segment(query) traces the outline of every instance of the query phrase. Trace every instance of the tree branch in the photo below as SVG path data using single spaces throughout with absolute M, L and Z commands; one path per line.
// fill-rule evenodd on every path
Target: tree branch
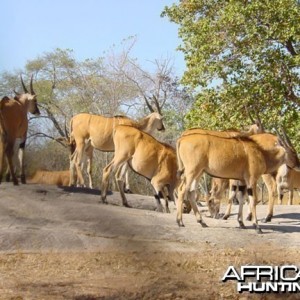
M 42 132 L 38 132 L 34 133 L 28 136 L 27 139 L 29 139 L 35 137 L 44 137 L 55 141 L 62 145 L 65 148 L 67 148 L 66 144 L 62 142 L 56 138 L 53 137 Z
M 287 40 L 285 44 L 285 45 L 287 49 L 292 56 L 296 56 L 297 54 L 297 52 L 296 52 L 294 47 L 292 43 L 292 38 L 289 38 L 288 42 Z

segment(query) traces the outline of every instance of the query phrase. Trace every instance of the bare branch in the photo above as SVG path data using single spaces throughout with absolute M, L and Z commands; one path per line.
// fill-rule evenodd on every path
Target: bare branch
M 32 134 L 28 136 L 27 135 L 27 139 L 30 139 L 36 137 L 42 137 L 50 139 L 57 142 L 63 146 L 65 148 L 67 148 L 67 145 L 59 140 L 59 139 L 53 137 L 42 132 L 37 132 Z
M 244 105 L 244 107 L 253 125 L 255 122 L 250 112 L 248 105 Z

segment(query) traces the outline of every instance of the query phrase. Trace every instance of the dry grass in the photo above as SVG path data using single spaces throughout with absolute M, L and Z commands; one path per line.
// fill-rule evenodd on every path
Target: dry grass
M 296 249 L 274 249 L 274 247 L 260 247 L 245 249 L 238 249 L 214 250 L 211 246 L 207 245 L 206 249 L 202 249 L 197 253 L 191 252 L 187 253 L 171 252 L 164 253 L 158 252 L 128 252 L 124 253 L 118 252 L 112 253 L 102 252 L 28 253 L 0 254 L 0 299 L 69 299 L 84 300 L 107 299 L 255 299 L 279 299 L 281 295 L 259 295 L 237 294 L 235 284 L 231 282 L 222 283 L 221 279 L 229 265 L 238 266 L 248 264 L 267 264 L 278 265 L 299 263 L 299 257 L 300 251 Z M 285 294 L 285 299 L 295 299 L 290 296 Z

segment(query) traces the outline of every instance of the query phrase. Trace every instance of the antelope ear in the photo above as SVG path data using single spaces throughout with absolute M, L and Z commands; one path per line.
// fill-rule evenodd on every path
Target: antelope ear
M 13 90 L 16 96 L 20 96 L 21 94 L 14 89 L 15 90 Z

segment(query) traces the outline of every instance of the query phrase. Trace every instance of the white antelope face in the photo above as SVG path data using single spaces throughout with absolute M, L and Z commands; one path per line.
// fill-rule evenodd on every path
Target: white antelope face
M 285 162 L 287 166 L 296 171 L 300 171 L 300 162 L 298 157 L 297 152 L 294 147 L 286 133 L 284 129 L 282 129 L 282 131 L 283 135 L 281 137 L 278 132 L 278 136 L 279 144 L 284 148 L 285 152 Z
M 156 112 L 155 112 L 151 114 L 151 118 L 153 126 L 152 127 L 152 128 L 157 130 L 160 131 L 165 131 L 165 129 L 163 121 L 163 116 Z
M 28 104 L 28 111 L 34 115 L 40 115 L 40 113 L 37 102 L 37 97 L 33 89 L 33 75 L 31 76 L 30 85 L 30 93 L 27 89 L 23 81 L 22 76 L 21 77 L 21 81 L 23 88 L 25 94 L 19 95 L 20 96 L 20 100 L 25 99 L 27 99 L 26 100 Z
M 34 93 L 34 95 L 29 94 L 27 98 L 28 102 L 28 111 L 34 115 L 40 115 L 40 113 L 37 102 L 37 97 Z
M 286 153 L 286 165 L 292 169 L 299 172 L 300 170 L 300 164 L 299 159 L 297 153 L 294 148 L 289 147 L 285 147 Z

